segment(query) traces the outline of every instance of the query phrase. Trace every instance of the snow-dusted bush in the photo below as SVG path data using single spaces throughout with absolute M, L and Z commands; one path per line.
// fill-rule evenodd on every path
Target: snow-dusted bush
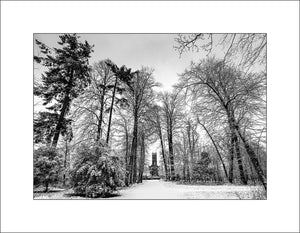
M 71 180 L 73 188 L 75 193 L 79 195 L 83 195 L 87 197 L 104 197 L 110 194 L 118 188 L 116 187 L 123 186 L 123 171 L 118 157 L 109 155 L 109 148 L 103 143 L 98 143 L 100 144 L 90 146 L 84 145 L 78 149 L 73 168 L 71 172 Z
M 206 181 L 210 180 L 214 178 L 214 171 L 212 167 L 210 166 L 211 162 L 211 160 L 208 153 L 206 152 L 202 152 L 201 155 L 201 159 L 197 162 L 194 164 L 192 172 L 193 172 L 192 176 L 194 180 Z
M 53 184 L 58 182 L 62 162 L 60 157 L 56 149 L 52 147 L 48 146 L 43 146 L 34 151 L 34 185 L 38 185 L 43 184 L 45 187 L 45 192 L 49 191 L 48 190 L 49 185 Z

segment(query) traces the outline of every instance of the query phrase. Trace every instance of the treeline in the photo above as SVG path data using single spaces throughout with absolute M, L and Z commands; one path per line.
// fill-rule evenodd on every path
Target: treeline
M 35 63 L 44 66 L 46 70 L 39 81 L 35 81 L 34 94 L 43 101 L 44 109 L 35 114 L 34 123 L 34 140 L 36 149 L 34 153 L 34 185 L 44 184 L 47 191 L 49 184 L 59 183 L 64 186 L 71 186 L 77 194 L 94 197 L 108 195 L 119 187 L 142 181 L 145 165 L 145 157 L 150 144 L 157 141 L 160 143 L 161 163 L 161 175 L 167 180 L 183 180 L 187 182 L 225 182 L 246 184 L 260 182 L 266 187 L 265 112 L 266 76 L 264 72 L 243 72 L 241 68 L 223 59 L 213 58 L 202 60 L 198 63 L 192 64 L 180 76 L 179 81 L 170 92 L 156 92 L 155 88 L 161 85 L 155 81 L 152 68 L 144 67 L 134 71 L 124 65 L 120 67 L 108 59 L 97 62 L 91 66 L 88 61 L 94 47 L 87 42 L 81 42 L 76 34 L 60 35 L 59 48 L 50 48 L 40 41 L 36 41 L 42 55 L 34 57 Z M 183 49 L 190 45 L 179 35 L 177 43 L 182 43 Z

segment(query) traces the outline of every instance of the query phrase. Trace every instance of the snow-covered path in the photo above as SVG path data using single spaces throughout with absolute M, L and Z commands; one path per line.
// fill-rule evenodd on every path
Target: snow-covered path
M 168 182 L 161 180 L 145 180 L 140 184 L 133 184 L 131 187 L 123 188 L 115 193 L 116 194 L 106 199 L 266 199 L 266 196 L 259 195 L 258 189 L 259 190 L 264 188 L 257 186 L 249 186 L 227 185 L 193 185 L 177 184 L 174 182 Z M 34 193 L 34 199 L 91 199 L 74 195 L 74 191 L 71 189 L 62 190 L 56 189 L 54 191 L 47 193 Z M 104 199 L 99 197 L 98 199 Z
M 205 185 L 191 185 L 177 184 L 173 182 L 168 182 L 161 180 L 146 180 L 139 184 L 134 184 L 133 186 L 120 190 L 118 196 L 109 199 L 247 199 L 251 198 L 251 191 L 255 188 L 252 186 L 244 186 L 222 185 L 207 186 Z

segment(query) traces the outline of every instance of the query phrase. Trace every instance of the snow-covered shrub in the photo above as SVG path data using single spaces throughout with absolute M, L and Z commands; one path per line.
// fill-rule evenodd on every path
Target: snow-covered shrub
M 211 160 L 208 153 L 206 152 L 202 152 L 201 155 L 201 159 L 197 162 L 194 164 L 192 172 L 193 172 L 192 176 L 194 180 L 207 181 L 208 181 L 214 178 L 214 171 L 210 165 L 211 164 Z
M 116 187 L 123 186 L 123 171 L 118 157 L 109 155 L 109 149 L 104 143 L 100 144 L 90 146 L 84 145 L 78 149 L 73 168 L 71 172 L 71 180 L 73 188 L 75 193 L 79 195 L 83 195 L 87 197 L 104 197 L 110 194 L 118 188 Z
M 62 165 L 61 159 L 56 149 L 52 147 L 48 146 L 44 146 L 39 148 L 34 151 L 34 185 L 38 185 L 43 184 L 45 187 L 45 192 L 47 192 L 50 184 L 53 184 L 58 182 L 60 170 L 61 170 L 61 163 Z

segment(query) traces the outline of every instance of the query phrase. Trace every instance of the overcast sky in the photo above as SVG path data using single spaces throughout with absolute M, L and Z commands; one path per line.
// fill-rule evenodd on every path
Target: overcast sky
M 154 74 L 155 79 L 163 85 L 161 89 L 166 90 L 170 90 L 173 84 L 177 82 L 178 78 L 177 74 L 183 72 L 185 68 L 187 68 L 192 60 L 197 60 L 204 57 L 204 55 L 200 53 L 195 53 L 189 52 L 182 54 L 181 59 L 178 52 L 173 47 L 175 44 L 174 38 L 178 35 L 174 34 L 78 34 L 81 38 L 81 40 L 87 40 L 89 43 L 94 45 L 94 51 L 91 55 L 90 63 L 93 64 L 94 62 L 109 58 L 119 66 L 125 65 L 134 70 L 141 68 L 141 66 L 147 66 L 155 69 Z M 35 38 L 46 44 L 50 47 L 57 47 L 58 34 L 35 34 Z M 38 50 L 35 44 L 35 54 Z

